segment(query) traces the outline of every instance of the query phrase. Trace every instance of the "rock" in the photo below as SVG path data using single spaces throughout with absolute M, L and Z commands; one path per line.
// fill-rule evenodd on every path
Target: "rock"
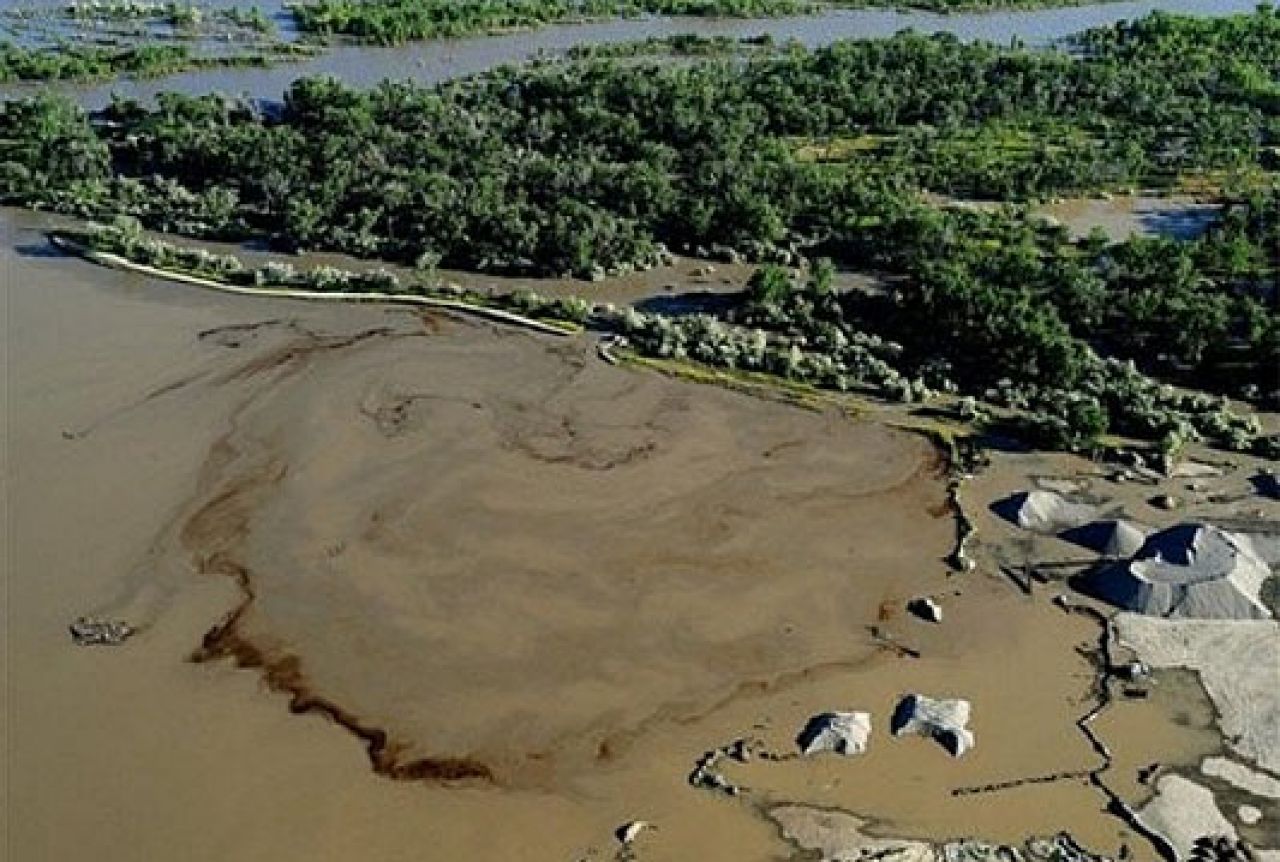
M 1252 862 L 1253 854 L 1246 843 L 1234 837 L 1223 834 L 1203 835 L 1195 841 L 1190 857 L 1193 862 Z
M 1110 858 L 1092 853 L 1079 843 L 1068 833 L 1062 832 L 1050 838 L 1039 837 L 1028 840 L 1025 845 L 1027 858 L 1033 862 L 1111 862 Z M 1121 859 L 1125 858 L 1122 851 Z
M 123 621 L 113 620 L 97 620 L 84 617 L 80 617 L 68 627 L 74 642 L 80 646 L 119 646 L 135 633 L 134 627 Z
M 921 619 L 933 623 L 941 623 L 943 616 L 943 611 L 940 605 L 932 599 L 927 597 L 921 597 L 910 600 L 907 605 L 908 611 Z
M 948 842 L 940 847 L 939 862 L 1022 862 L 1022 857 L 1016 848 L 975 839 Z
M 812 717 L 798 736 L 796 741 L 803 754 L 808 755 L 829 751 L 846 756 L 851 756 L 865 751 L 871 730 L 870 714 L 863 712 L 826 712 Z
M 891 730 L 894 736 L 916 734 L 930 737 L 936 740 L 955 757 L 961 756 L 973 746 L 975 741 L 972 732 L 967 729 L 971 708 L 969 702 L 961 699 L 935 699 L 917 694 L 910 694 L 900 701 L 891 720 Z
M 1167 511 L 1173 511 L 1180 507 L 1182 504 L 1180 499 L 1173 495 L 1167 494 L 1160 494 L 1150 499 L 1149 502 L 1153 507 Z
M 1246 804 L 1240 806 L 1237 810 L 1237 816 L 1241 823 L 1251 826 L 1255 825 L 1261 821 L 1263 817 L 1262 811 L 1258 808 L 1251 805 Z
M 1134 659 L 1114 669 L 1115 674 L 1125 681 L 1133 682 L 1148 677 L 1151 672 L 1150 666 L 1140 660 Z
M 745 763 L 749 756 L 746 740 L 738 740 L 729 745 L 707 751 L 697 761 L 687 780 L 692 787 L 726 793 L 730 796 L 737 796 L 742 790 L 716 771 L 724 757 L 735 757 L 735 750 Z
M 619 843 L 626 845 L 632 844 L 639 836 L 645 830 L 653 828 L 648 822 L 640 820 L 635 820 L 621 826 L 615 831 L 615 836 Z
M 1172 466 L 1167 472 L 1172 478 L 1215 478 L 1224 475 L 1224 469 L 1218 466 L 1191 460 L 1187 460 Z
M 1280 500 L 1280 476 L 1270 471 L 1259 471 L 1250 481 L 1259 495 L 1275 500 Z

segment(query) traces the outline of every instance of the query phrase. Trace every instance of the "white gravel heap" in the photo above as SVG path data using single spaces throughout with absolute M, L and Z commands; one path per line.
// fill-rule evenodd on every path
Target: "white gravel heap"
M 997 505 L 996 511 L 1023 529 L 1049 534 L 1080 526 L 1096 518 L 1098 513 L 1095 507 L 1087 504 L 1071 502 L 1056 492 L 1045 490 L 1033 490 L 1013 495 Z
M 1091 522 L 1078 527 L 1067 530 L 1060 534 L 1061 538 L 1094 551 L 1103 556 L 1116 559 L 1128 559 L 1140 551 L 1147 539 L 1148 530 L 1131 521 L 1116 519 L 1106 519 Z
M 1125 610 L 1161 617 L 1241 620 L 1270 618 L 1270 613 L 1258 598 L 1262 584 L 1271 573 L 1268 564 L 1258 557 L 1250 540 L 1210 525 L 1188 523 L 1169 528 L 1150 536 L 1130 561 L 1103 568 L 1085 579 L 1081 587 L 1087 593 Z
M 963 756 L 975 743 L 974 734 L 967 728 L 971 709 L 970 702 L 959 699 L 935 699 L 917 694 L 910 694 L 902 699 L 895 710 L 891 724 L 892 733 L 896 736 L 907 734 L 918 734 L 935 739 L 955 757 Z
M 798 736 L 797 742 L 803 754 L 810 755 L 828 751 L 847 756 L 859 754 L 866 750 L 871 730 L 871 716 L 865 712 L 826 712 L 812 717 Z

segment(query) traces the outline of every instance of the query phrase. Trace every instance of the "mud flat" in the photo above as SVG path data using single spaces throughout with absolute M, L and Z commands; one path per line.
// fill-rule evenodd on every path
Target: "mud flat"
M 183 548 L 211 567 L 243 569 L 254 602 L 208 645 L 212 655 L 253 647 L 270 668 L 287 663 L 306 697 L 322 695 L 389 734 L 399 768 L 441 769 L 507 786 L 544 786 L 593 763 L 619 758 L 631 737 L 729 698 L 742 679 L 764 679 L 858 658 L 869 651 L 856 623 L 873 619 L 884 591 L 904 578 L 920 584 L 939 568 L 917 547 L 873 541 L 896 522 L 937 502 L 937 458 L 927 443 L 878 428 L 609 367 L 582 341 L 569 346 L 450 325 L 427 337 L 375 337 L 358 349 L 317 356 L 309 374 L 288 378 L 244 412 L 220 445 L 235 461 L 217 464 L 208 491 L 179 531 Z

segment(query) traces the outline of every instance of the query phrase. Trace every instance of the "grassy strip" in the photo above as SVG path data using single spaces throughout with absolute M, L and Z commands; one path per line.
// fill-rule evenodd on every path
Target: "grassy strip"
M 862 408 L 849 403 L 852 399 L 838 397 L 810 385 L 759 372 L 719 368 L 686 360 L 648 357 L 630 350 L 619 350 L 615 348 L 614 353 L 622 364 L 657 372 L 666 376 L 695 383 L 718 386 L 729 390 L 780 401 L 814 411 L 834 407 L 850 414 L 862 413 Z

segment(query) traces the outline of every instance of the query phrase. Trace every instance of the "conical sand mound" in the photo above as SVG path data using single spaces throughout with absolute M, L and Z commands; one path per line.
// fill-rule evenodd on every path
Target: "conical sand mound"
M 1073 502 L 1053 491 L 1035 490 L 1018 493 L 992 504 L 991 509 L 999 516 L 1024 529 L 1042 533 L 1055 533 L 1065 529 L 1081 526 L 1097 517 L 1097 510 L 1091 505 Z
M 1132 557 L 1140 551 L 1147 538 L 1147 530 L 1132 522 L 1123 520 L 1099 520 L 1060 532 L 1060 538 L 1094 551 L 1108 558 L 1125 559 Z
M 1268 565 L 1256 556 L 1251 543 L 1241 537 L 1213 526 L 1198 524 L 1182 524 L 1149 536 L 1131 560 L 1103 567 L 1078 583 L 1082 591 L 1124 609 L 1152 616 L 1209 619 L 1265 619 L 1271 616 L 1259 599 L 1260 586 L 1270 573 Z

